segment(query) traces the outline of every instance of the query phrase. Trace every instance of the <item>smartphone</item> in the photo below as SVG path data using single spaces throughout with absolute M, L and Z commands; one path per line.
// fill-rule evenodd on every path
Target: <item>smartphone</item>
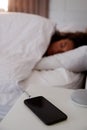
M 67 119 L 67 115 L 60 110 L 49 101 L 45 98 L 43 96 L 39 96 L 37 97 L 26 99 L 25 98 L 24 102 L 28 108 L 29 108 L 42 120 L 45 124 L 49 125 L 59 122 L 63 121 Z

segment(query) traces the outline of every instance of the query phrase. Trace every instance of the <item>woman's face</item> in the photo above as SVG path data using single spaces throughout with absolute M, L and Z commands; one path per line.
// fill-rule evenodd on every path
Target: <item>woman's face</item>
M 46 53 L 47 56 L 52 55 L 59 53 L 61 53 L 74 49 L 74 42 L 72 40 L 68 39 L 63 39 L 58 41 L 57 41 L 51 44 L 50 45 L 48 48 L 47 52 Z

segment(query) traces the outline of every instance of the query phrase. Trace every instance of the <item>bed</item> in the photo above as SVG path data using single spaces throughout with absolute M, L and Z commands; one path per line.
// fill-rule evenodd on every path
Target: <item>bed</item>
M 85 81 L 85 76 L 83 72 L 83 71 L 87 70 L 86 61 L 87 63 L 87 56 L 85 55 L 87 51 L 87 47 L 86 46 L 78 48 L 79 49 L 72 50 L 66 53 L 61 54 L 48 57 L 43 57 L 43 56 L 49 45 L 51 37 L 55 31 L 56 29 L 56 24 L 52 21 L 43 17 L 35 15 L 22 13 L 0 13 L 0 119 L 2 120 L 20 96 L 26 89 L 30 87 L 39 85 L 39 86 L 60 87 L 70 89 L 75 89 L 82 88 Z M 71 64 L 73 60 L 74 58 L 74 60 L 73 64 Z M 84 66 L 83 64 L 84 61 Z M 79 63 L 79 68 L 78 66 Z

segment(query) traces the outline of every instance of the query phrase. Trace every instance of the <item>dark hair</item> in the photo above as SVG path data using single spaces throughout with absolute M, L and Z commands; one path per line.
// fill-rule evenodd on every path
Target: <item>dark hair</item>
M 51 39 L 50 43 L 52 43 L 56 41 L 58 41 L 64 39 L 69 39 L 73 41 L 75 46 L 74 47 L 76 48 L 80 46 L 87 45 L 87 33 L 85 32 L 62 32 L 56 31 L 53 35 Z

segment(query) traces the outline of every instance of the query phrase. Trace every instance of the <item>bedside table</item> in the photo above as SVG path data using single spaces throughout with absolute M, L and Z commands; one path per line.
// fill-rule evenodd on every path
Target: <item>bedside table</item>
M 22 95 L 16 103 L 11 110 L 7 115 L 2 121 L 0 125 L 0 130 L 36 130 L 34 129 L 41 130 L 87 130 L 87 108 L 84 108 L 77 105 L 73 103 L 73 101 L 71 99 L 71 95 L 74 90 L 54 87 L 49 87 L 43 86 L 45 87 L 39 86 L 32 86 L 26 90 L 32 97 L 39 96 L 44 96 L 46 98 L 61 110 L 68 116 L 68 119 L 62 122 L 54 124 L 55 125 L 48 126 L 43 123 L 34 113 L 25 106 L 24 101 L 25 99 L 29 98 L 27 94 L 25 93 Z

